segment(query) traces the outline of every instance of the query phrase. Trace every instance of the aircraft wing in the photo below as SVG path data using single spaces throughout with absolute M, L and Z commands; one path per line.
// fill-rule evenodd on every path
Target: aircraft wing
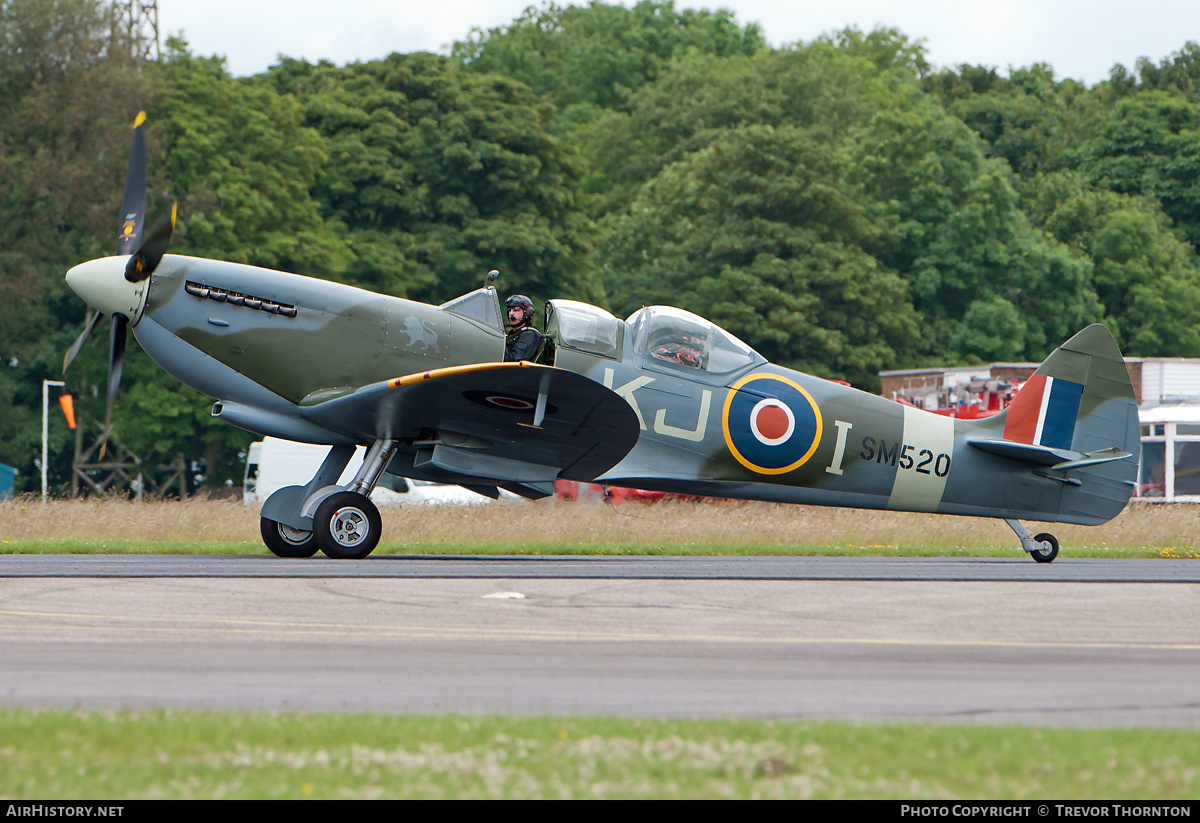
M 544 485 L 559 477 L 588 482 L 615 466 L 637 442 L 640 428 L 636 414 L 621 396 L 590 379 L 570 371 L 523 362 L 479 364 L 438 369 L 371 384 L 342 396 L 300 409 L 303 418 L 362 443 L 382 439 L 399 440 L 417 468 L 465 485 L 493 486 L 511 483 Z

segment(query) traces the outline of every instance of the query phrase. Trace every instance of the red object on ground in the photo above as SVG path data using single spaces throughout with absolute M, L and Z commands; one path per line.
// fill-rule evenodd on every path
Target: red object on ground
M 992 416 L 1002 411 L 1015 401 L 1024 383 L 1015 383 L 1007 394 L 998 392 L 991 392 L 986 395 L 986 408 L 982 402 L 971 404 L 962 403 L 952 408 L 938 409 L 925 409 L 932 413 L 962 419 L 979 419 Z M 894 402 L 912 407 L 919 408 L 904 396 L 900 395 L 893 398 Z
M 564 480 L 555 480 L 556 497 L 562 500 L 586 502 L 604 502 L 606 497 L 614 504 L 630 501 L 652 503 L 666 498 L 695 500 L 706 499 L 702 497 L 611 486 L 605 487 L 598 484 Z

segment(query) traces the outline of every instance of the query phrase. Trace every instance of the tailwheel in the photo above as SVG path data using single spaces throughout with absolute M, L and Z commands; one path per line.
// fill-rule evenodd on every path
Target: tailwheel
M 1047 533 L 1040 533 L 1034 537 L 1034 540 L 1043 544 L 1043 548 L 1030 552 L 1031 557 L 1037 562 L 1042 563 L 1050 563 L 1058 556 L 1059 550 L 1059 544 L 1054 535 Z
M 366 496 L 355 492 L 337 492 L 324 499 L 318 507 L 313 517 L 315 543 L 327 557 L 338 559 L 361 559 L 369 555 L 378 544 L 381 534 L 381 517 L 375 504 Z
M 277 556 L 288 558 L 307 558 L 316 554 L 318 548 L 313 532 L 295 529 L 285 524 L 264 517 L 260 519 L 260 532 L 264 543 L 271 552 Z

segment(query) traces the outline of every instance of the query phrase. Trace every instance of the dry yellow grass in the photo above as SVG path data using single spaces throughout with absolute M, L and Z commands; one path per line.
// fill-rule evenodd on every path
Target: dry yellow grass
M 626 503 L 616 509 L 600 504 L 520 501 L 472 506 L 414 506 L 383 509 L 383 545 L 490 544 L 615 544 L 637 546 L 824 546 L 848 548 L 879 548 L 1016 547 L 1016 536 L 999 520 L 760 503 L 663 501 L 653 505 Z M 52 501 L 22 500 L 0 502 L 0 539 L 6 542 L 84 540 L 164 541 L 190 543 L 260 541 L 258 508 L 235 502 L 199 500 L 140 503 L 118 500 L 85 499 Z M 1192 556 L 1200 534 L 1200 508 L 1187 504 L 1144 504 L 1131 504 L 1120 517 L 1102 527 L 1027 524 L 1032 532 L 1051 530 L 1065 547 L 1174 549 L 1180 556 Z

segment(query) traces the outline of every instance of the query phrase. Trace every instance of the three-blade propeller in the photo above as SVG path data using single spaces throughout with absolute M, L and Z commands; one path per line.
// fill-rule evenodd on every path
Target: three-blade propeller
M 130 255 L 124 274 L 127 281 L 137 283 L 149 278 L 161 261 L 169 246 L 176 219 L 176 205 L 143 236 L 147 184 L 145 140 L 143 126 L 146 118 L 144 110 L 135 119 L 116 245 L 116 255 Z M 108 434 L 111 428 L 113 407 L 122 372 L 129 317 L 115 311 L 111 316 L 108 376 L 104 426 L 99 457 L 103 458 L 106 452 Z M 102 313 L 97 311 L 89 317 L 84 329 L 65 354 L 63 365 L 64 374 L 100 321 Z

